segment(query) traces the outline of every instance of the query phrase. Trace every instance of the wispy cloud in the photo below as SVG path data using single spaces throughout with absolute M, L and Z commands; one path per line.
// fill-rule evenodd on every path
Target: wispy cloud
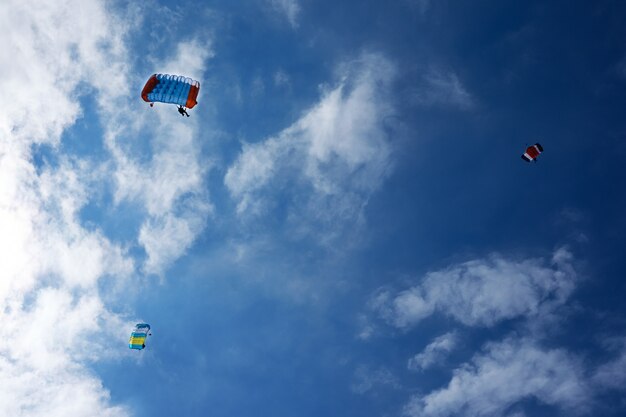
M 520 317 L 536 316 L 545 314 L 564 303 L 574 289 L 576 274 L 571 264 L 572 256 L 566 249 L 559 249 L 554 254 L 549 264 L 542 259 L 514 260 L 497 255 L 452 266 L 443 270 L 428 273 L 419 284 L 393 295 L 388 291 L 379 292 L 371 302 L 372 307 L 380 313 L 390 324 L 400 328 L 410 327 L 436 312 L 441 312 L 468 326 L 492 326 L 500 321 Z
M 146 271 L 150 273 L 161 273 L 163 269 L 184 254 L 204 228 L 206 224 L 207 217 L 212 211 L 212 207 L 201 194 L 199 196 L 195 196 L 181 202 L 177 202 L 177 208 L 175 212 L 168 211 L 148 219 L 141 227 L 139 235 L 139 241 L 144 247 L 148 255 L 148 259 L 145 265 Z
M 356 224 L 362 220 L 364 208 L 370 195 L 378 189 L 390 170 L 392 149 L 390 134 L 384 122 L 394 110 L 387 94 L 395 72 L 393 65 L 379 54 L 364 54 L 360 58 L 341 67 L 342 80 L 336 87 L 326 90 L 321 100 L 292 125 L 273 137 L 254 144 L 244 144 L 242 152 L 225 176 L 225 183 L 237 204 L 239 216 L 264 215 L 268 206 L 279 200 L 277 192 L 285 194 L 279 199 L 287 199 L 289 208 L 286 220 L 296 235 L 308 235 L 318 233 L 326 237 L 340 233 L 345 223 Z
M 425 14 L 427 12 L 431 5 L 431 1 L 429 0 L 404 0 L 413 7 L 417 8 L 417 9 L 421 14 Z
M 624 57 L 617 63 L 615 67 L 615 71 L 617 75 L 624 79 L 626 79 L 626 57 Z
M 281 70 L 277 70 L 274 74 L 273 78 L 274 84 L 277 87 L 283 87 L 290 90 L 291 88 L 291 81 L 289 76 L 285 71 Z
M 622 391 L 626 391 L 626 338 L 622 338 L 617 340 L 613 340 L 610 347 L 615 355 L 613 359 L 598 367 L 593 374 L 592 379 L 595 384 L 600 387 L 619 390 Z
M 354 380 L 351 386 L 351 390 L 355 393 L 360 394 L 364 394 L 373 389 L 386 386 L 392 388 L 397 388 L 400 386 L 398 380 L 389 369 L 382 367 L 374 369 L 365 365 L 360 365 L 355 371 L 354 376 Z
M 301 9 L 300 5 L 298 0 L 269 0 L 271 5 L 275 11 L 283 15 L 288 21 L 293 28 L 298 28 L 298 19 Z
M 414 91 L 413 99 L 416 104 L 427 106 L 448 106 L 458 108 L 462 110 L 471 110 L 475 105 L 475 100 L 462 83 L 455 72 L 432 68 L 423 77 L 421 85 Z
M 455 332 L 450 332 L 436 338 L 420 353 L 416 355 L 408 361 L 408 368 L 412 370 L 424 370 L 438 364 L 445 359 L 448 354 L 456 347 L 458 336 Z
M 574 414 L 582 414 L 589 408 L 591 400 L 590 389 L 587 383 L 581 361 L 576 357 L 561 349 L 545 349 L 530 339 L 522 338 L 509 338 L 501 342 L 487 344 L 484 352 L 475 356 L 472 361 L 456 369 L 447 387 L 424 395 L 415 395 L 405 409 L 405 415 L 425 417 L 435 416 L 440 417 L 461 415 L 472 417 L 504 415 L 507 409 L 520 401 L 532 398 L 543 404 L 555 406 Z

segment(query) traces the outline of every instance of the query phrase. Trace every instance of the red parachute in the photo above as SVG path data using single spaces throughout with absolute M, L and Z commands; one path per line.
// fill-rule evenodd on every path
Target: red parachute
M 543 147 L 538 143 L 528 147 L 525 152 L 521 157 L 523 160 L 527 162 L 534 161 L 536 162 L 536 158 L 543 152 Z

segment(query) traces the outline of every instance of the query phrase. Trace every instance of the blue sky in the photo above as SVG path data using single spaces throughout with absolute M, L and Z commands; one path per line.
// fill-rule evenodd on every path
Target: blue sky
M 9 0 L 0 5 L 3 47 L 0 51 L 0 255 L 0 416 L 390 416 L 427 417 L 620 416 L 626 412 L 626 317 L 624 309 L 625 186 L 626 6 L 616 1 L 528 2 L 403 0 L 387 2 L 268 0 L 233 2 L 54 0 L 30 4 Z M 183 74 L 201 81 L 199 104 L 183 119 L 172 106 L 157 103 L 152 109 L 138 97 L 144 82 L 154 72 Z M 153 332 L 144 351 L 130 351 L 126 345 L 134 323 L 150 322 Z M 540 141 L 545 150 L 535 165 L 519 159 L 526 146 Z

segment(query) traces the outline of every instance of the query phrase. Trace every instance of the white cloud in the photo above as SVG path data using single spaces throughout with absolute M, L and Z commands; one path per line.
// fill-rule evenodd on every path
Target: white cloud
M 300 5 L 298 0 L 270 0 L 272 6 L 275 11 L 285 16 L 289 22 L 292 27 L 297 28 L 298 26 L 298 19 L 301 9 Z
M 404 410 L 407 416 L 438 417 L 463 415 L 469 417 L 503 416 L 510 407 L 524 400 L 532 398 L 543 404 L 558 407 L 572 414 L 582 414 L 587 411 L 591 400 L 590 393 L 580 361 L 562 349 L 545 349 L 528 339 L 522 338 L 510 338 L 501 342 L 488 344 L 484 353 L 475 356 L 471 362 L 456 369 L 447 387 L 427 394 L 414 396 Z
M 15 138 L 20 137 L 32 142 L 44 142 L 56 144 L 63 129 L 74 122 L 80 111 L 76 92 L 79 82 L 87 80 L 101 90 L 122 91 L 126 88 L 115 59 L 105 60 L 119 52 L 119 45 L 125 30 L 123 23 L 112 18 L 98 1 L 79 2 L 72 0 L 63 0 L 55 2 L 38 1 L 26 3 L 8 0 L 0 4 L 0 23 L 5 29 L 0 36 L 3 46 L 0 51 L 0 60 L 3 64 L 0 69 L 0 87 L 3 93 L 0 99 L 0 125 L 5 133 Z
M 553 255 L 550 266 L 543 259 L 531 259 L 519 261 L 507 259 L 497 255 L 452 266 L 443 270 L 428 273 L 418 285 L 394 295 L 386 291 L 381 292 L 371 303 L 372 307 L 394 326 L 404 328 L 414 325 L 437 311 L 447 315 L 468 326 L 491 326 L 501 321 L 518 317 L 538 317 L 548 313 L 565 302 L 575 287 L 576 274 L 571 264 L 572 256 L 566 249 L 559 249 Z
M 325 92 L 320 102 L 305 113 L 300 119 L 277 135 L 259 143 L 244 144 L 242 152 L 225 176 L 225 183 L 237 204 L 237 210 L 240 215 L 262 215 L 272 203 L 279 199 L 274 193 L 283 192 L 288 194 L 289 209 L 287 219 L 294 233 L 300 235 L 320 233 L 326 237 L 341 232 L 344 223 L 358 224 L 362 219 L 363 209 L 372 193 L 377 190 L 388 173 L 391 165 L 391 139 L 386 120 L 393 110 L 388 95 L 395 70 L 389 61 L 377 54 L 364 54 L 360 58 L 341 67 L 342 81 L 335 87 Z
M 425 370 L 441 362 L 456 346 L 458 337 L 456 333 L 450 332 L 436 338 L 420 353 L 411 358 L 408 363 L 408 369 L 415 370 Z
M 464 110 L 468 110 L 474 107 L 475 103 L 473 98 L 459 79 L 455 72 L 438 69 L 431 69 L 423 76 L 423 83 L 418 90 L 414 93 L 413 98 L 416 103 L 422 105 L 437 105 L 452 106 Z
M 5 92 L 19 86 L 20 92 L 14 100 L 5 95 L 1 95 L 2 107 L 10 110 L 0 116 L 0 223 L 4 230 L 0 237 L 0 249 L 4 258 L 1 302 L 13 294 L 20 295 L 34 287 L 37 278 L 45 274 L 58 274 L 67 284 L 91 286 L 105 270 L 120 274 L 133 269 L 124 258 L 121 249 L 110 243 L 99 232 L 84 230 L 78 219 L 79 211 L 88 200 L 89 183 L 94 180 L 94 167 L 85 161 L 72 161 L 62 157 L 57 168 L 46 167 L 38 174 L 32 162 L 32 144 L 44 142 L 55 147 L 62 131 L 78 117 L 77 90 L 81 82 L 90 81 L 100 71 L 103 78 L 117 59 L 112 50 L 98 45 L 116 44 L 116 39 L 108 39 L 108 32 L 99 30 L 100 25 L 120 29 L 98 2 L 76 2 L 68 0 L 52 7 L 45 1 L 38 7 L 17 2 L 4 2 L 0 7 L 0 18 L 4 21 L 6 30 L 1 33 L 3 68 L 12 68 L 1 76 L 0 86 Z M 79 283 L 75 275 L 76 269 L 84 269 Z M 56 24 L 66 20 L 68 28 L 64 30 Z M 13 33 L 19 33 L 19 42 L 13 40 Z M 77 28 L 89 34 L 78 33 Z M 81 20 L 88 15 L 88 22 Z M 91 24 L 98 26 L 91 31 Z

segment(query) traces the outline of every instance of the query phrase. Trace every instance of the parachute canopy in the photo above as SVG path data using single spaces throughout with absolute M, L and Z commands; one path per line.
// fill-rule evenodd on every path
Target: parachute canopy
M 146 83 L 141 94 L 142 99 L 147 102 L 159 102 L 175 104 L 188 108 L 193 108 L 197 103 L 196 99 L 199 91 L 200 85 L 198 81 L 182 76 L 163 74 L 153 74 Z
M 131 334 L 129 342 L 129 349 L 136 349 L 141 350 L 145 348 L 145 340 L 147 336 L 150 329 L 150 325 L 145 323 L 138 323 L 135 327 Z
M 536 160 L 536 158 L 543 152 L 543 148 L 539 143 L 535 143 L 537 144 L 528 147 L 525 152 L 521 157 L 524 160 L 528 162 Z

